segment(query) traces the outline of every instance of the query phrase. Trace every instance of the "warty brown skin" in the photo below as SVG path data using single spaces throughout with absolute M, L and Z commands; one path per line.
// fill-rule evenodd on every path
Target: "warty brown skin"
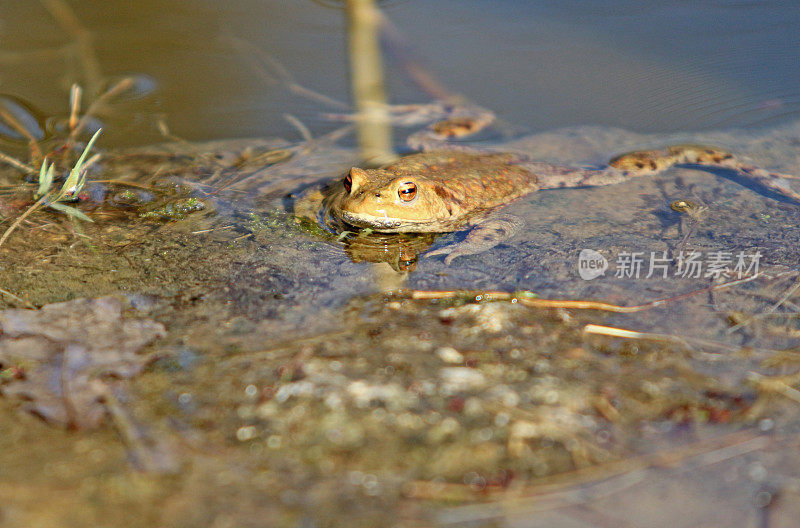
M 537 176 L 522 166 L 511 163 L 513 155 L 443 151 L 423 153 L 407 156 L 390 165 L 370 170 L 354 168 L 349 172 L 350 190 L 344 188 L 341 196 L 332 202 L 333 212 L 348 224 L 381 232 L 445 232 L 458 230 L 473 223 L 483 217 L 485 213 L 538 189 Z M 404 199 L 400 192 L 401 188 L 414 189 L 413 198 Z

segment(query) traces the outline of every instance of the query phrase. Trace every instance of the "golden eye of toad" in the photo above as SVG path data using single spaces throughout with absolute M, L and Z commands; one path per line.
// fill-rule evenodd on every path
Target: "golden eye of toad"
M 352 177 L 350 173 L 348 173 L 348 174 L 343 181 L 344 186 L 347 193 L 350 193 L 352 188 Z
M 416 195 L 417 191 L 417 186 L 412 182 L 406 182 L 400 185 L 398 190 L 398 194 L 401 200 L 408 202 L 414 199 Z

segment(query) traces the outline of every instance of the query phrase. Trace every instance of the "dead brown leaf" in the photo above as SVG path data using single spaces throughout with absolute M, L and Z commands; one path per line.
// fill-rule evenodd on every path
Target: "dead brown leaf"
M 47 305 L 38 310 L 11 309 L 0 311 L 0 366 L 21 368 L 24 375 L 0 385 L 0 393 L 28 400 L 26 407 L 49 422 L 76 427 L 93 427 L 101 423 L 106 411 L 103 401 L 104 394 L 91 381 L 106 378 L 127 379 L 141 372 L 150 357 L 136 353 L 152 340 L 165 334 L 164 325 L 149 319 L 123 317 L 122 303 L 113 296 L 93 299 L 85 298 Z

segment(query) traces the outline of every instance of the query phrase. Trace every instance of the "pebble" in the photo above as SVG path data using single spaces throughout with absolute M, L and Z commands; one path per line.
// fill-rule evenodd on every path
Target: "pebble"
M 440 369 L 440 375 L 444 384 L 444 388 L 450 392 L 467 391 L 484 387 L 486 382 L 485 377 L 480 371 L 466 367 L 448 367 Z
M 464 360 L 464 356 L 455 349 L 451 347 L 441 347 L 435 352 L 441 360 L 447 363 L 456 364 L 461 364 Z

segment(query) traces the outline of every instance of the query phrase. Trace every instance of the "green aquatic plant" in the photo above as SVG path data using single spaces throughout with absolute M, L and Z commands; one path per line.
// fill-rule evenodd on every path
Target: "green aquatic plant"
M 58 192 L 54 194 L 53 187 L 55 172 L 55 164 L 45 159 L 42 164 L 39 174 L 39 186 L 34 198 L 38 200 L 44 200 L 41 204 L 82 220 L 93 222 L 91 218 L 76 208 L 65 205 L 63 201 L 70 201 L 82 191 L 86 181 L 86 173 L 85 166 L 86 158 L 102 129 L 98 129 L 89 141 Z
M 3 234 L 0 238 L 0 247 L 21 223 L 27 217 L 41 207 L 46 206 L 66 214 L 72 217 L 92 222 L 91 218 L 76 208 L 65 205 L 64 201 L 72 201 L 78 195 L 85 185 L 86 179 L 86 159 L 91 149 L 102 130 L 98 129 L 89 141 L 59 190 L 55 191 L 53 187 L 55 178 L 55 165 L 46 159 L 43 162 L 39 172 L 39 187 L 34 197 L 37 201 L 15 220 Z
M 141 218 L 151 218 L 167 220 L 183 220 L 194 212 L 206 209 L 206 203 L 195 197 L 186 197 L 173 200 L 154 210 L 139 214 Z

